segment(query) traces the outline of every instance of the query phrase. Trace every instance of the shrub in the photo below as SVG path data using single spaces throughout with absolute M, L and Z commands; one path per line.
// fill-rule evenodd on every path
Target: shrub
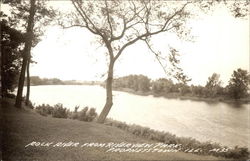
M 15 99 L 17 97 L 15 95 L 11 93 L 7 93 L 5 96 L 6 98 L 10 98 Z
M 248 150 L 248 148 L 242 147 L 239 148 L 237 145 L 236 147 L 233 148 L 235 149 L 230 149 L 226 154 L 225 152 L 224 157 L 228 158 L 241 159 L 243 160 L 250 159 L 248 158 L 250 154 Z
M 75 106 L 75 108 L 73 112 L 71 112 L 66 108 L 64 108 L 62 104 L 57 104 L 53 106 L 51 106 L 47 104 L 41 104 L 43 105 L 36 106 L 35 111 L 43 116 L 53 115 L 52 116 L 52 117 L 59 118 L 64 118 L 77 119 L 77 120 L 90 122 L 94 120 L 96 118 L 97 114 L 95 108 L 90 108 L 90 109 L 87 107 L 83 108 L 82 110 L 78 112 L 79 106 Z
M 97 114 L 95 108 L 90 108 L 90 109 L 87 107 L 83 108 L 80 112 L 77 112 L 77 111 L 73 113 L 73 117 L 81 121 L 85 121 L 90 122 L 94 120 L 96 118 Z
M 96 118 L 97 114 L 95 108 L 90 108 L 90 109 L 87 113 L 87 117 L 86 121 L 90 122 L 94 120 Z
M 26 106 L 31 109 L 34 109 L 35 108 L 32 102 L 29 100 L 27 105 Z
M 35 111 L 36 109 L 36 113 L 37 112 L 43 116 L 51 115 L 52 114 L 54 110 L 53 106 L 51 106 L 47 104 L 45 105 L 46 104 L 41 104 L 43 105 L 36 106 Z
M 78 112 L 79 106 L 75 106 L 74 112 L 69 115 L 69 118 L 72 119 L 77 119 L 78 117 Z
M 52 116 L 52 117 L 59 118 L 67 118 L 68 116 L 69 110 L 66 109 L 68 108 L 64 108 L 62 104 L 56 104 L 53 109 Z
M 81 121 L 87 121 L 87 115 L 88 107 L 83 108 L 80 112 L 79 112 L 77 116 L 79 117 L 77 119 Z

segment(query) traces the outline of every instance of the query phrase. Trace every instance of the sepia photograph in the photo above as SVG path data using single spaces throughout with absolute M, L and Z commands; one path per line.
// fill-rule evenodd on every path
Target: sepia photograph
M 0 74 L 0 161 L 147 161 L 184 161 L 188 160 L 207 161 L 250 161 L 250 40 L 250 0 L 244 0 L 0 0 L 1 33 Z

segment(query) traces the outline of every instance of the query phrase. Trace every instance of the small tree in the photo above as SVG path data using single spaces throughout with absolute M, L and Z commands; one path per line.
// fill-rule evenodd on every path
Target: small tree
M 245 70 L 239 68 L 235 72 L 234 70 L 231 78 L 227 87 L 228 89 L 228 93 L 231 98 L 237 99 L 242 98 L 246 96 L 247 96 L 247 92 L 249 88 L 250 81 L 250 77 L 249 73 Z
M 207 83 L 205 87 L 207 91 L 207 96 L 210 95 L 208 96 L 213 97 L 220 93 L 221 89 L 221 83 L 222 83 L 219 78 L 220 78 L 220 75 L 215 73 L 214 72 L 210 78 L 209 76 Z

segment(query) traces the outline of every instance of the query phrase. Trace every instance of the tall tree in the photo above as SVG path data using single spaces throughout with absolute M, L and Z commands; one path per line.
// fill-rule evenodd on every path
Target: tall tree
M 1 12 L 0 13 L 1 19 L 0 24 L 1 22 L 1 78 L 1 96 L 3 97 L 7 96 L 9 92 L 13 92 L 17 85 L 17 82 L 18 76 L 20 72 L 21 64 L 20 59 L 21 61 L 21 46 L 24 42 L 24 35 L 19 31 L 11 27 L 10 28 L 9 20 L 10 22 L 9 17 Z
M 30 100 L 29 102 L 30 92 L 30 66 L 31 56 L 29 55 L 27 62 L 27 70 L 26 68 L 27 72 L 27 89 L 25 101 L 25 105 L 29 105 Z
M 108 76 L 106 82 L 106 103 L 97 121 L 103 123 L 113 104 L 112 90 L 113 72 L 115 63 L 125 49 L 140 40 L 148 43 L 151 37 L 158 34 L 172 30 L 177 32 L 181 31 L 180 27 L 184 24 L 189 15 L 185 10 L 189 2 L 183 2 L 177 4 L 161 1 L 161 3 L 154 1 L 120 1 L 120 0 L 91 2 L 78 0 L 71 0 L 78 14 L 74 14 L 76 21 L 70 26 L 78 26 L 86 28 L 92 33 L 98 36 L 100 40 L 104 45 L 106 47 L 109 58 Z
M 22 64 L 21 73 L 19 79 L 18 89 L 15 106 L 20 107 L 21 107 L 22 96 L 25 76 L 26 69 L 27 71 L 27 84 L 26 105 L 29 101 L 30 89 L 29 73 L 29 69 L 30 63 L 35 62 L 31 60 L 31 50 L 40 40 L 41 35 L 44 33 L 45 26 L 49 24 L 53 19 L 56 15 L 56 12 L 47 6 L 44 0 L 38 0 L 40 1 L 35 0 L 25 1 L 12 0 L 14 1 L 6 2 L 6 3 L 10 5 L 11 9 L 12 22 L 12 26 L 21 30 L 26 33 L 25 34 L 25 43 L 24 48 L 22 52 L 22 59 L 23 57 Z
M 19 79 L 17 95 L 15 105 L 16 107 L 21 108 L 22 104 L 22 96 L 24 83 L 25 77 L 25 73 L 27 66 L 27 65 L 30 55 L 32 45 L 33 33 L 34 22 L 35 10 L 35 4 L 36 0 L 30 0 L 30 6 L 29 15 L 28 24 L 26 32 L 27 36 L 28 35 L 25 42 L 25 46 L 23 52 L 23 58 L 21 71 Z
M 93 34 L 96 35 L 100 42 L 107 50 L 107 54 L 109 58 L 109 62 L 106 83 L 106 102 L 102 111 L 99 116 L 98 121 L 99 123 L 103 123 L 113 104 L 112 89 L 113 74 L 115 63 L 125 50 L 130 46 L 141 40 L 141 41 L 145 42 L 148 47 L 151 48 L 150 39 L 154 36 L 166 32 L 174 32 L 181 37 L 186 35 L 185 25 L 188 18 L 190 18 L 190 8 L 186 9 L 191 5 L 195 5 L 190 1 L 178 1 L 178 3 L 171 1 L 152 1 L 148 0 L 142 1 L 131 1 L 113 0 L 93 1 L 71 0 L 76 12 L 71 14 L 72 21 L 67 20 L 66 24 L 62 18 L 60 23 L 66 28 L 73 27 L 81 27 L 86 29 Z M 178 77 L 185 81 L 187 80 L 183 74 L 179 73 Z M 158 61 L 160 56 L 160 54 L 153 52 Z
M 227 87 L 228 88 L 229 96 L 236 99 L 242 98 L 246 96 L 247 96 L 247 91 L 249 90 L 250 78 L 250 74 L 245 70 L 239 68 L 235 72 L 234 70 L 231 78 Z

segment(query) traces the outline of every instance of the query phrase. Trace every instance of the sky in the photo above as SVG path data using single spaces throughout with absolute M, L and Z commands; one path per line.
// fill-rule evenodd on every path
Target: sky
M 249 71 L 249 17 L 242 19 L 233 17 L 225 7 L 217 6 L 213 13 L 207 15 L 203 14 L 189 21 L 189 25 L 191 28 L 191 33 L 194 38 L 193 41 L 182 41 L 172 34 L 166 33 L 154 37 L 153 43 L 154 48 L 159 50 L 168 55 L 168 45 L 175 47 L 180 52 L 180 65 L 183 69 L 185 74 L 192 78 L 190 84 L 201 85 L 205 85 L 208 78 L 214 73 L 218 73 L 224 85 L 227 85 L 233 71 L 239 68 L 241 68 Z M 41 41 L 32 51 L 33 58 L 38 64 L 31 64 L 31 75 L 35 76 L 39 76 L 43 78 L 58 78 L 64 80 L 105 80 L 107 69 L 107 57 L 104 55 L 106 50 L 97 43 L 95 36 L 85 29 L 81 28 L 72 28 L 64 30 L 57 26 L 50 26 Z M 138 42 L 125 49 L 123 54 L 119 58 L 115 65 L 114 72 L 115 77 L 125 76 L 131 74 L 143 74 L 154 80 L 166 76 L 163 70 L 152 54 L 144 43 Z M 61 3 L 58 0 L 57 4 Z

